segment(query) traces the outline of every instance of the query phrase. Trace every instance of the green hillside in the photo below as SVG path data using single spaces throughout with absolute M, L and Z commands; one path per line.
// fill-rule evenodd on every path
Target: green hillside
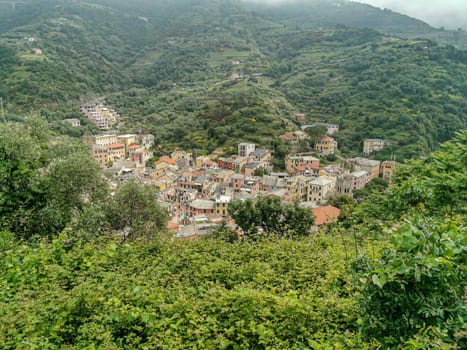
M 342 125 L 338 140 L 345 154 L 351 155 L 360 152 L 363 138 L 376 137 L 391 140 L 393 145 L 385 151 L 401 159 L 425 154 L 465 125 L 467 54 L 451 46 L 444 47 L 440 35 L 454 37 L 461 48 L 464 32 L 449 33 L 434 29 L 419 21 L 365 5 L 344 2 L 331 5 L 317 1 L 270 7 L 249 5 L 239 1 L 192 0 L 168 1 L 93 1 L 40 0 L 18 2 L 14 8 L 8 3 L 0 3 L 0 80 L 0 92 L 8 117 L 18 119 L 17 115 L 41 114 L 61 132 L 78 133 L 64 128 L 59 121 L 66 117 L 79 117 L 77 106 L 79 100 L 102 95 L 125 117 L 126 129 L 151 131 L 165 147 L 199 148 L 209 152 L 219 146 L 227 147 L 245 139 L 269 146 L 284 131 L 295 128 L 293 114 L 298 111 L 306 113 L 309 121 L 331 121 Z M 41 48 L 42 55 L 33 54 L 32 48 Z M 387 34 L 407 37 L 402 39 Z

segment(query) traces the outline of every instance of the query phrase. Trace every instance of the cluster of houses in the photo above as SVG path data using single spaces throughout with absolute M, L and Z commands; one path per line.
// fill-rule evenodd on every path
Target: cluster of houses
M 99 102 L 94 102 L 92 103 L 84 103 L 80 105 L 79 109 L 82 114 L 97 126 L 100 130 L 108 130 L 120 119 L 120 115 L 112 108 L 106 106 Z
M 396 166 L 394 161 L 378 161 L 359 157 L 346 160 L 342 162 L 322 165 L 318 157 L 334 154 L 337 149 L 337 143 L 331 136 L 339 130 L 339 126 L 334 124 L 318 123 L 310 125 L 304 125 L 301 130 L 282 135 L 280 138 L 292 144 L 308 137 L 303 130 L 307 127 L 319 125 L 327 127 L 327 135 L 315 142 L 313 154 L 288 154 L 285 158 L 285 172 L 274 172 L 270 162 L 273 154 L 266 148 L 258 147 L 252 143 L 239 143 L 236 154 L 229 157 L 205 156 L 195 156 L 189 152 L 178 150 L 160 158 L 151 164 L 147 164 L 148 159 L 152 158 L 153 154 L 150 150 L 154 144 L 154 135 L 120 134 L 109 132 L 103 134 L 83 137 L 83 142 L 88 144 L 97 162 L 113 177 L 114 185 L 132 178 L 159 190 L 160 202 L 170 214 L 168 229 L 178 237 L 196 237 L 210 232 L 223 221 L 235 227 L 234 223 L 229 217 L 228 208 L 232 201 L 254 199 L 261 196 L 269 196 L 278 198 L 283 202 L 299 202 L 301 206 L 311 209 L 315 217 L 315 227 L 337 220 L 339 209 L 326 204 L 331 196 L 338 195 L 354 196 L 354 191 L 362 189 L 373 179 L 380 177 L 389 182 Z M 81 110 L 94 118 L 98 110 L 101 115 L 112 115 L 112 112 L 101 105 L 82 105 Z M 384 147 L 384 140 L 365 139 L 364 148 L 365 154 L 369 154 Z
M 144 169 L 149 158 L 153 157 L 153 152 L 149 150 L 154 144 L 154 136 L 149 134 L 147 135 L 141 135 L 131 134 L 119 135 L 112 133 L 99 135 L 85 136 L 81 140 L 89 146 L 94 157 L 99 164 L 104 168 L 115 168 L 125 164 L 125 168 Z
M 337 194 L 353 195 L 353 191 L 363 188 L 372 179 L 380 176 L 389 180 L 395 168 L 395 162 L 388 161 L 383 162 L 362 158 L 349 159 L 343 164 L 320 165 L 320 159 L 310 155 L 288 154 L 285 159 L 286 172 L 273 172 L 270 164 L 271 154 L 267 148 L 258 148 L 253 143 L 240 143 L 237 154 L 227 158 L 223 157 L 215 159 L 205 156 L 196 157 L 191 153 L 179 150 L 158 159 L 151 166 L 127 173 L 115 170 L 121 181 L 131 177 L 154 187 L 159 191 L 161 203 L 165 206 L 170 214 L 169 229 L 179 237 L 196 237 L 209 232 L 223 221 L 229 222 L 228 208 L 232 201 L 254 199 L 260 196 L 268 196 L 280 198 L 284 202 L 300 202 L 302 206 L 310 209 L 314 214 L 318 225 L 325 224 L 336 219 L 340 210 L 325 204 L 331 196 Z M 115 136 L 125 150 L 130 150 L 132 143 L 124 142 L 126 135 Z
M 314 123 L 316 124 L 304 125 L 302 126 L 302 130 L 293 131 L 279 136 L 280 139 L 291 144 L 297 143 L 301 141 L 306 140 L 308 136 L 303 130 L 309 127 L 320 126 L 325 126 L 327 129 L 327 136 L 324 137 L 316 141 L 314 145 L 314 151 L 318 153 L 321 156 L 326 156 L 335 154 L 337 150 L 337 142 L 334 138 L 329 135 L 335 134 L 339 130 L 339 126 L 335 124 L 321 123 Z

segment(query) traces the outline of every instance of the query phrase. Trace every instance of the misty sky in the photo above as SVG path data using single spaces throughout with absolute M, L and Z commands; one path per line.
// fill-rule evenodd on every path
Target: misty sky
M 435 28 L 444 27 L 447 29 L 456 29 L 461 27 L 467 31 L 467 0 L 352 0 L 350 1 L 365 3 L 375 6 L 385 8 L 423 20 Z M 295 0 L 242 0 L 244 1 L 270 3 L 286 3 Z
M 439 27 L 443 26 L 447 29 L 456 29 L 460 27 L 467 29 L 467 0 L 354 0 L 356 1 L 370 4 L 375 6 L 388 8 L 394 11 L 408 15 L 412 17 L 418 18 L 426 22 L 435 27 Z

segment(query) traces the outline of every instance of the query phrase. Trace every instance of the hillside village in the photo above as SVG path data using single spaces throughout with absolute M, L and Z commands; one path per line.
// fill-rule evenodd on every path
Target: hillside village
M 271 162 L 273 155 L 271 150 L 252 143 L 240 142 L 236 154 L 226 158 L 216 154 L 206 155 L 195 154 L 186 150 L 176 150 L 155 160 L 153 151 L 155 144 L 155 135 L 120 134 L 108 129 L 118 121 L 119 116 L 113 109 L 100 104 L 84 104 L 80 109 L 83 114 L 103 130 L 102 134 L 82 137 L 82 141 L 89 146 L 94 157 L 109 177 L 114 189 L 119 183 L 132 179 L 152 186 L 159 192 L 160 201 L 169 214 L 168 230 L 178 237 L 191 238 L 210 233 L 219 223 L 226 222 L 235 229 L 235 223 L 229 217 L 228 208 L 232 201 L 253 199 L 263 196 L 275 197 L 286 203 L 299 202 L 302 207 L 310 208 L 315 217 L 315 229 L 322 225 L 337 220 L 340 210 L 327 204 L 330 198 L 337 195 L 354 196 L 354 191 L 363 189 L 372 179 L 381 178 L 389 183 L 396 165 L 394 161 L 380 161 L 359 157 L 348 159 L 338 158 L 333 162 L 329 162 L 327 157 L 336 153 L 339 145 L 332 136 L 340 130 L 337 124 L 319 123 L 302 125 L 301 129 L 281 135 L 280 139 L 290 144 L 291 152 L 284 158 L 285 170 L 280 172 L 274 171 Z M 294 144 L 309 138 L 305 130 L 316 126 L 326 127 L 327 135 L 316 140 L 313 152 L 301 153 L 294 152 Z M 367 155 L 384 148 L 384 140 L 368 139 L 364 141 L 363 153 Z M 78 128 L 77 121 L 67 121 Z M 297 113 L 297 117 L 303 117 L 302 113 Z

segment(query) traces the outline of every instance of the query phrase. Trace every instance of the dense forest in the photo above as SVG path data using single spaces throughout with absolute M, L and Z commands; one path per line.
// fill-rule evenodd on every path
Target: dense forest
M 250 233 L 240 239 L 225 226 L 220 225 L 215 233 L 198 240 L 179 240 L 165 234 L 166 212 L 158 207 L 154 191 L 132 182 L 120 186 L 112 197 L 100 183 L 104 180 L 82 145 L 55 133 L 40 119 L 29 119 L 23 124 L 9 122 L 0 124 L 0 225 L 0 348 L 5 349 L 118 349 L 367 349 L 382 348 L 427 349 L 464 349 L 467 345 L 464 287 L 467 280 L 466 199 L 467 193 L 467 135 L 464 131 L 426 158 L 410 162 L 401 168 L 392 187 L 371 192 L 365 202 L 343 204 L 340 222 L 321 232 L 309 235 L 306 230 L 309 219 L 292 206 L 277 208 L 278 202 L 267 200 L 244 212 L 241 225 L 253 227 L 260 213 L 263 233 Z M 291 219 L 287 223 L 276 222 L 278 209 Z M 236 205 L 231 211 L 242 210 Z
M 467 74 L 466 34 L 462 31 L 448 31 L 432 28 L 418 20 L 353 2 L 298 1 L 286 6 L 263 6 L 237 1 L 194 0 L 166 1 L 95 1 L 42 0 L 18 2 L 14 7 L 7 2 L 0 3 L 0 93 L 8 120 L 19 120 L 26 115 L 41 115 L 58 131 L 74 137 L 97 131 L 83 119 L 84 128 L 77 130 L 62 124 L 61 119 L 80 116 L 77 107 L 80 101 L 103 95 L 124 116 L 127 130 L 152 132 L 163 149 L 180 147 L 210 152 L 219 147 L 227 149 L 241 139 L 276 148 L 274 142 L 281 133 L 298 128 L 294 112 L 304 112 L 308 122 L 338 122 L 342 131 L 337 137 L 343 155 L 359 155 L 363 138 L 384 138 L 392 144 L 375 157 L 384 158 L 394 155 L 400 160 L 425 155 L 453 136 L 455 131 L 465 127 L 466 114 Z M 32 48 L 41 48 L 42 54 L 34 54 Z

